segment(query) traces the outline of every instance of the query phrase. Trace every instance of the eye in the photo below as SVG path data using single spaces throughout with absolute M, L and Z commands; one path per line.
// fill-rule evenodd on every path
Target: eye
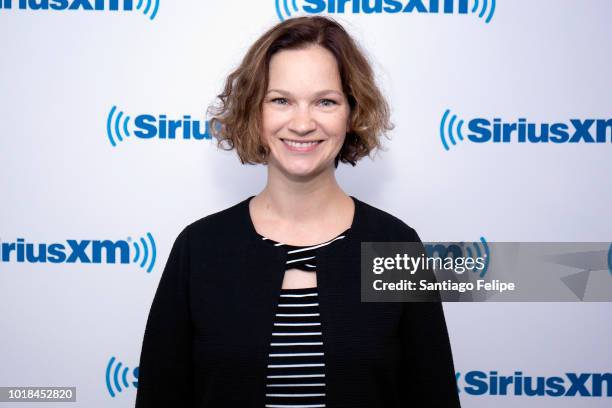
M 287 104 L 288 102 L 286 98 L 278 97 L 280 98 L 274 98 L 270 101 L 273 103 L 283 105 Z
M 319 102 L 325 107 L 329 107 L 337 104 L 336 101 L 329 99 L 323 99 Z

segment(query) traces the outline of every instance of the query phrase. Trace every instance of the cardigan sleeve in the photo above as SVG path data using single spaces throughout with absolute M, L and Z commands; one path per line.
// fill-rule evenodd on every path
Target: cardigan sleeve
M 168 407 L 193 407 L 192 334 L 192 328 L 189 304 L 188 280 L 190 253 L 189 255 L 188 226 L 176 238 L 164 269 L 149 312 L 144 335 L 138 371 L 138 384 L 135 408 Z
M 460 405 L 451 348 L 441 301 L 426 301 L 424 302 L 404 302 L 400 333 L 402 345 L 402 380 L 408 383 L 400 385 L 404 407 L 412 406 L 417 401 L 424 401 L 420 403 L 429 408 L 456 408 Z M 421 242 L 417 233 L 411 228 L 411 236 L 406 242 Z M 432 275 L 429 279 L 436 279 Z

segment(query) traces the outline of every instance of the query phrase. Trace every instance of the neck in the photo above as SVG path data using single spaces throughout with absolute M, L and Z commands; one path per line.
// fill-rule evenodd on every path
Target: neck
M 352 208 L 352 200 L 339 186 L 335 177 L 335 171 L 333 167 L 312 177 L 302 179 L 289 177 L 283 174 L 279 174 L 278 169 L 271 165 L 268 169 L 268 177 L 266 186 L 255 198 L 259 208 L 266 219 L 276 221 L 281 224 L 290 224 L 296 226 L 304 226 L 317 225 L 328 222 L 332 224 L 337 223 L 340 214 L 347 214 L 346 208 Z

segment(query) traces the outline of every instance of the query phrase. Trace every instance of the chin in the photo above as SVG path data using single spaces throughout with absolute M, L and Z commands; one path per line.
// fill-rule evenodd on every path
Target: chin
M 285 167 L 285 169 L 286 173 L 297 177 L 301 177 L 308 176 L 317 172 L 317 168 L 315 167 L 310 167 L 306 168 L 302 167 L 296 168 L 297 167 L 287 166 L 289 167 Z
M 321 168 L 321 163 L 297 163 L 293 162 L 293 163 L 280 164 L 281 168 L 283 169 L 285 173 L 298 177 L 308 176 L 309 175 L 319 173 Z

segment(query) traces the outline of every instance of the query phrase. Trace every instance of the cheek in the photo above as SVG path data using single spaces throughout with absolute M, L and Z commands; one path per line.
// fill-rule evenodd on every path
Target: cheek
M 327 135 L 336 139 L 341 143 L 344 139 L 348 130 L 347 124 L 348 120 L 348 116 L 342 115 L 332 116 L 324 118 L 320 122 L 322 127 L 324 128 Z
M 262 124 L 262 129 L 265 135 L 266 134 L 267 134 L 270 127 L 271 121 L 271 116 L 269 110 L 264 107 L 262 110 L 262 114 L 261 118 Z
M 262 126 L 264 135 L 269 135 L 277 131 L 282 127 L 285 120 L 282 114 L 271 109 L 264 107 L 262 111 Z

